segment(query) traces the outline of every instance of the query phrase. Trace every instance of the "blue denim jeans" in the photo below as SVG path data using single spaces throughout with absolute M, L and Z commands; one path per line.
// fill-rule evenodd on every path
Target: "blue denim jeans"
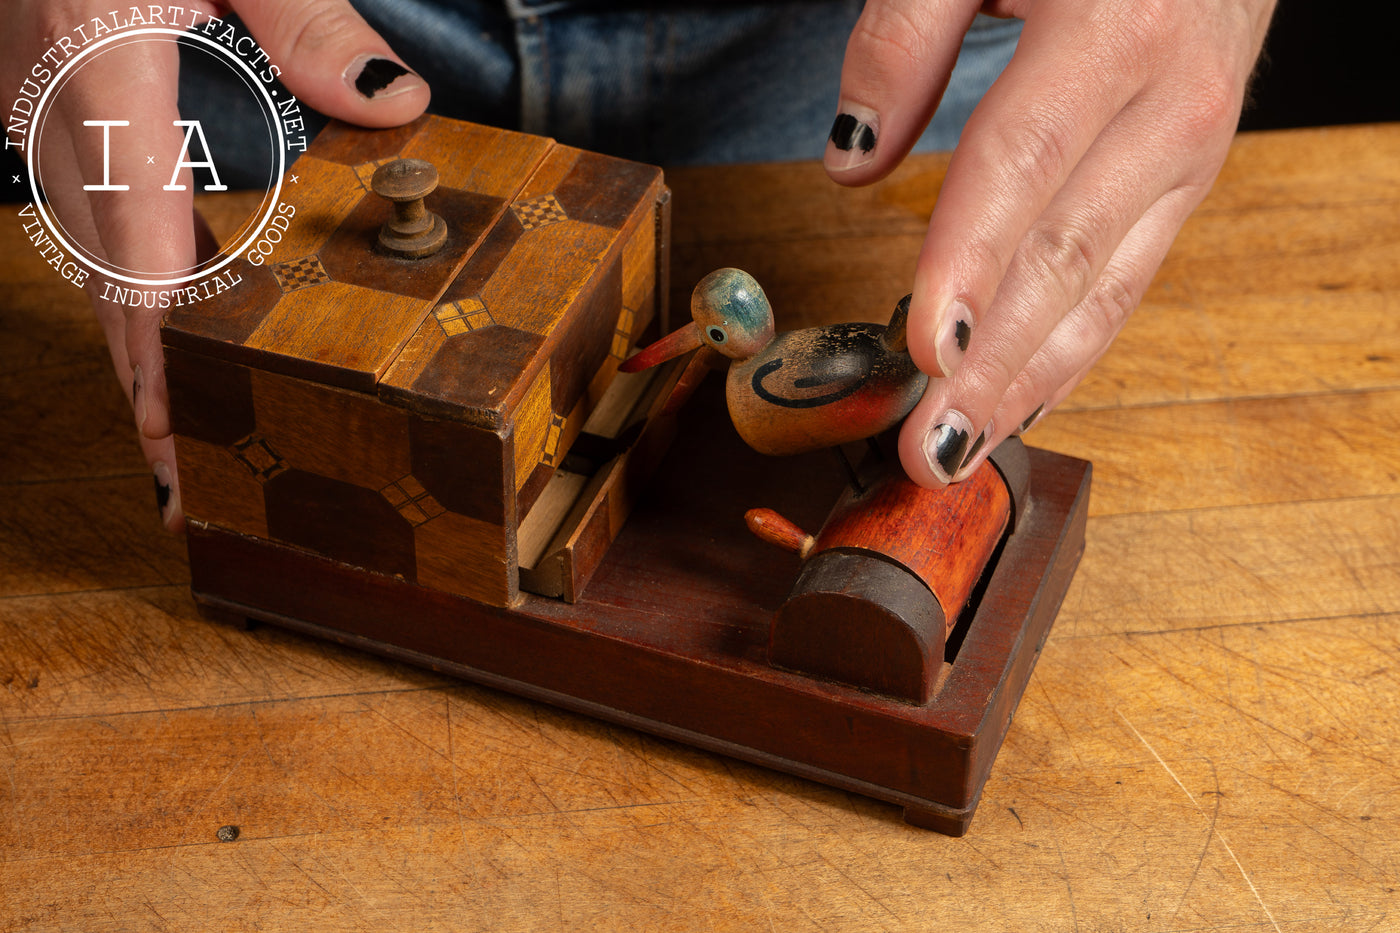
M 773 0 L 769 2 L 657 3 L 555 0 L 356 0 L 356 7 L 433 90 L 432 111 L 445 115 L 550 136 L 563 143 L 662 165 L 768 161 L 820 158 L 835 114 L 845 45 L 862 7 L 861 0 Z M 944 99 L 917 150 L 950 149 L 977 101 L 1010 59 L 1020 32 L 1020 22 L 979 16 L 968 34 Z M 183 110 L 221 114 L 220 125 L 238 125 L 196 60 L 182 68 L 181 98 Z M 237 132 L 211 141 L 223 167 L 242 140 Z

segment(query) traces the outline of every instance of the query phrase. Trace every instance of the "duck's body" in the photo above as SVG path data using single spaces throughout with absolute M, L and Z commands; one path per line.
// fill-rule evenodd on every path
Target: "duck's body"
M 874 436 L 902 421 L 921 396 L 928 381 L 908 355 L 905 339 L 908 299 L 901 301 L 887 327 L 855 322 L 774 334 L 772 311 L 760 287 L 746 272 L 724 268 L 703 279 L 692 296 L 693 322 L 637 354 L 622 367 L 632 372 L 704 345 L 702 357 L 726 356 L 731 360 L 725 389 L 731 419 L 743 440 L 760 453 L 779 455 L 800 453 Z M 682 377 L 687 392 L 696 379 Z
M 731 363 L 727 378 L 726 393 L 731 419 L 740 435 L 753 449 L 766 454 L 794 454 L 871 437 L 898 423 L 919 400 L 928 378 L 915 367 L 907 352 L 893 351 L 884 344 L 886 328 L 874 324 L 852 323 L 787 332 L 777 335 L 759 355 Z

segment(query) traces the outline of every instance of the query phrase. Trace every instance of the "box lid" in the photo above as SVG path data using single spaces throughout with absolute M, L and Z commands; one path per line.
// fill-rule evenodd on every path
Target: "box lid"
M 544 364 L 554 366 L 553 385 L 585 383 L 600 360 L 571 362 L 568 351 L 551 360 L 579 326 L 614 331 L 623 285 L 616 254 L 623 246 L 623 233 L 649 214 L 661 188 L 660 169 L 558 145 L 547 139 L 428 115 L 401 128 L 371 131 L 332 123 L 287 173 L 280 202 L 261 239 L 264 256 L 253 248 L 226 267 L 236 285 L 210 299 L 171 309 L 163 329 L 164 342 L 203 354 L 346 389 L 379 394 L 387 401 L 440 416 L 497 427 L 505 422 Z M 423 158 L 436 166 L 440 182 L 425 204 L 447 221 L 448 238 L 441 250 L 423 259 L 400 259 L 377 247 L 378 230 L 393 215 L 393 206 L 368 188 L 375 168 L 396 158 Z M 590 305 L 611 305 L 599 321 Z

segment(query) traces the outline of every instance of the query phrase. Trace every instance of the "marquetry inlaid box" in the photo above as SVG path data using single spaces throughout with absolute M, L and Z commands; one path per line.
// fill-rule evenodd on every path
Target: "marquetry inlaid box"
M 659 169 L 558 145 L 552 140 L 427 116 L 401 129 L 370 131 L 332 125 L 295 164 L 296 184 L 284 184 L 282 200 L 293 207 L 259 265 L 241 257 L 228 271 L 240 282 L 215 298 L 171 311 L 163 329 L 183 506 L 192 526 L 230 532 L 490 605 L 509 606 L 523 589 L 574 599 L 625 518 L 627 461 L 660 389 L 628 382 L 615 369 L 664 301 L 668 194 Z M 446 242 L 428 257 L 404 258 L 378 244 L 379 230 L 395 216 L 395 204 L 370 189 L 377 169 L 396 159 L 424 159 L 436 168 L 437 184 L 422 204 L 446 222 Z

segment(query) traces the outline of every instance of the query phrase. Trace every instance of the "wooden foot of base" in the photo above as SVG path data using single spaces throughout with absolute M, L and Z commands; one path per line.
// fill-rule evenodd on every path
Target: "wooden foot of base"
M 240 608 L 234 608 L 224 604 L 213 603 L 203 599 L 197 598 L 196 603 L 201 616 L 209 621 L 250 632 L 264 624 Z
M 958 837 L 965 835 L 973 817 L 976 807 L 975 803 L 971 806 L 960 809 L 945 808 L 931 805 L 915 806 L 906 806 L 903 810 L 903 820 L 911 826 L 935 831 L 946 835 Z

